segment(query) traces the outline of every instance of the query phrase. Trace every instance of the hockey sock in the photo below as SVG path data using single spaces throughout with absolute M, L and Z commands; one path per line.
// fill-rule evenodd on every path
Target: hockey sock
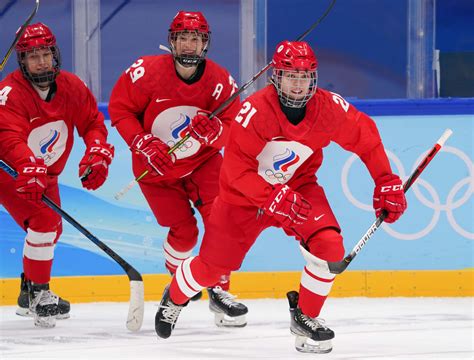
M 300 287 L 299 306 L 304 314 L 310 317 L 315 317 L 319 316 L 321 310 L 334 282 L 335 275 L 320 269 L 308 262 L 303 270 L 301 280 Z M 344 249 L 342 243 L 342 237 L 338 232 L 333 229 L 325 229 L 318 232 L 308 241 L 307 245 L 311 253 L 318 257 L 328 261 L 340 261 L 344 255 Z

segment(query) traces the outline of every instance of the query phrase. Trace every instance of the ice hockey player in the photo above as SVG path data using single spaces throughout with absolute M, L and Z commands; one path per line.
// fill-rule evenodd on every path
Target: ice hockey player
M 183 306 L 197 291 L 215 282 L 221 274 L 239 269 L 246 254 L 263 230 L 271 226 L 281 227 L 288 235 L 293 237 L 314 256 L 327 261 L 341 261 L 344 254 L 343 240 L 340 227 L 315 174 L 323 161 L 323 149 L 332 141 L 359 156 L 366 166 L 375 183 L 373 202 L 376 216 L 384 210 L 389 213 L 385 221 L 392 223 L 400 217 L 407 207 L 400 178 L 393 174 L 374 121 L 351 105 L 339 95 L 317 87 L 318 65 L 314 52 L 306 42 L 283 41 L 277 47 L 272 60 L 273 69 L 272 84 L 256 92 L 245 101 L 231 128 L 225 152 L 220 179 L 220 192 L 213 205 L 209 224 L 205 232 L 199 256 L 184 261 L 179 267 L 162 299 L 156 326 L 158 335 L 165 338 L 170 336 Z M 331 351 L 334 334 L 319 317 L 324 303 L 330 291 L 335 275 L 324 272 L 308 261 L 302 272 L 299 292 L 291 291 L 287 294 L 290 305 L 291 331 L 296 337 L 296 349 L 303 352 L 325 353 Z
M 72 148 L 75 128 L 86 144 L 86 152 L 79 164 L 79 173 L 84 189 L 95 190 L 103 184 L 108 174 L 108 169 L 114 154 L 114 148 L 106 142 L 107 134 L 103 115 L 99 112 L 94 96 L 77 76 L 61 69 L 61 59 L 55 36 L 46 24 L 38 23 L 27 27 L 15 46 L 19 68 L 0 82 L 0 159 L 16 170 L 19 175 L 14 179 L 4 171 L 0 171 L 0 203 L 26 233 L 23 252 L 23 269 L 17 314 L 34 316 L 35 325 L 43 327 L 53 327 L 57 318 L 69 318 L 70 303 L 57 296 L 49 287 L 55 245 L 62 232 L 61 218 L 41 201 L 43 193 L 60 205 L 58 177 L 63 170 Z
M 236 84 L 228 71 L 205 56 L 209 48 L 211 34 L 207 20 L 201 12 L 179 11 L 171 22 L 168 39 L 172 54 L 141 57 L 124 72 L 115 85 L 110 99 L 109 108 L 112 123 L 129 146 L 132 153 L 133 172 L 136 178 L 148 170 L 148 174 L 139 181 L 140 188 L 159 224 L 170 229 L 163 246 L 167 270 L 173 275 L 181 263 L 190 256 L 198 240 L 198 231 L 195 210 L 199 212 L 206 228 L 209 218 L 211 205 L 218 193 L 218 182 L 222 159 L 220 151 L 226 141 L 229 126 L 240 107 L 240 101 L 237 97 L 216 117 L 209 119 L 208 114 L 215 110 L 235 92 Z M 244 326 L 247 307 L 233 300 L 234 296 L 228 292 L 230 272 L 222 274 L 215 284 L 209 284 L 210 310 L 216 314 L 215 321 L 218 326 Z M 173 153 L 169 154 L 170 148 L 188 134 L 192 136 Z M 201 296 L 201 292 L 196 292 L 194 300 Z

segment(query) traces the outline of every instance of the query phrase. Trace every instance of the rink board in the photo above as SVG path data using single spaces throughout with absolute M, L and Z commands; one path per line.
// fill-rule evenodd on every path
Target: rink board
M 473 286 L 474 282 L 474 269 L 453 271 L 348 271 L 338 276 L 333 286 L 330 297 L 428 297 L 432 296 L 441 297 L 461 297 L 474 296 Z M 71 302 L 129 301 L 129 282 L 127 276 L 98 276 L 96 277 L 61 277 L 53 278 L 51 284 L 52 289 Z M 289 290 L 298 289 L 301 272 L 239 272 L 233 274 L 231 284 L 232 293 L 243 299 L 270 298 L 283 298 Z M 170 280 L 168 274 L 144 275 L 145 291 L 145 300 L 152 301 L 160 301 L 163 290 Z M 0 305 L 15 305 L 18 294 L 19 279 L 2 279 L 0 283 Z

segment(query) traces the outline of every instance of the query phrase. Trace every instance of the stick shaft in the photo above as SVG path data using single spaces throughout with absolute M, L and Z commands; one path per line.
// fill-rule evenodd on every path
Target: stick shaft
M 17 32 L 17 33 L 11 45 L 0 64 L 0 71 L 2 71 L 6 64 L 14 48 L 23 34 L 26 28 L 30 23 L 36 14 L 39 8 L 39 4 L 40 4 L 39 0 L 36 0 L 34 9 L 25 22 L 20 28 Z
M 381 225 L 388 214 L 384 211 L 375 221 L 346 257 L 340 262 L 328 262 L 328 266 L 331 273 L 338 274 L 345 270 L 350 263 L 362 249 Z M 432 149 L 428 153 L 417 167 L 406 181 L 404 185 L 404 192 L 406 193 L 439 151 L 447 140 L 452 134 L 452 130 L 447 128 Z

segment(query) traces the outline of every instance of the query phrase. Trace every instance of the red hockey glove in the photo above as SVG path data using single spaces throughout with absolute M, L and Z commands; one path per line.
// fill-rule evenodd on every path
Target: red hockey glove
M 145 163 L 149 166 L 150 170 L 162 175 L 163 175 L 172 168 L 176 158 L 174 154 L 168 154 L 170 147 L 164 143 L 158 138 L 150 134 L 142 133 L 137 135 L 136 135 L 132 143 L 131 150 L 134 151 L 140 155 Z
M 36 158 L 31 157 L 29 161 L 21 163 L 18 169 L 18 175 L 16 179 L 15 185 L 18 196 L 25 200 L 34 201 L 32 202 L 40 203 L 47 186 L 47 168 L 44 164 L 44 160 L 40 158 Z
M 221 120 L 214 116 L 211 120 L 209 117 L 210 113 L 206 111 L 200 110 L 193 118 L 188 126 L 188 128 L 190 135 L 204 145 L 210 145 L 217 140 L 222 133 L 223 128 Z
M 389 174 L 391 175 L 386 175 L 379 178 L 375 181 L 376 187 L 375 185 L 373 200 L 373 205 L 377 218 L 381 215 L 383 210 L 386 210 L 388 214 L 384 221 L 388 223 L 392 223 L 399 219 L 407 207 L 406 199 L 404 193 L 401 179 L 396 174 Z
M 94 144 L 87 149 L 84 156 L 79 164 L 79 177 L 81 178 L 82 186 L 89 190 L 95 190 L 101 186 L 106 180 L 108 173 L 108 168 L 114 156 L 114 146 L 106 143 L 102 145 L 97 139 Z
M 278 220 L 282 225 L 287 226 L 301 225 L 307 220 L 311 210 L 311 204 L 307 201 L 298 193 L 292 190 L 286 185 L 277 185 L 274 190 L 270 195 L 264 207 L 265 214 L 272 216 Z

